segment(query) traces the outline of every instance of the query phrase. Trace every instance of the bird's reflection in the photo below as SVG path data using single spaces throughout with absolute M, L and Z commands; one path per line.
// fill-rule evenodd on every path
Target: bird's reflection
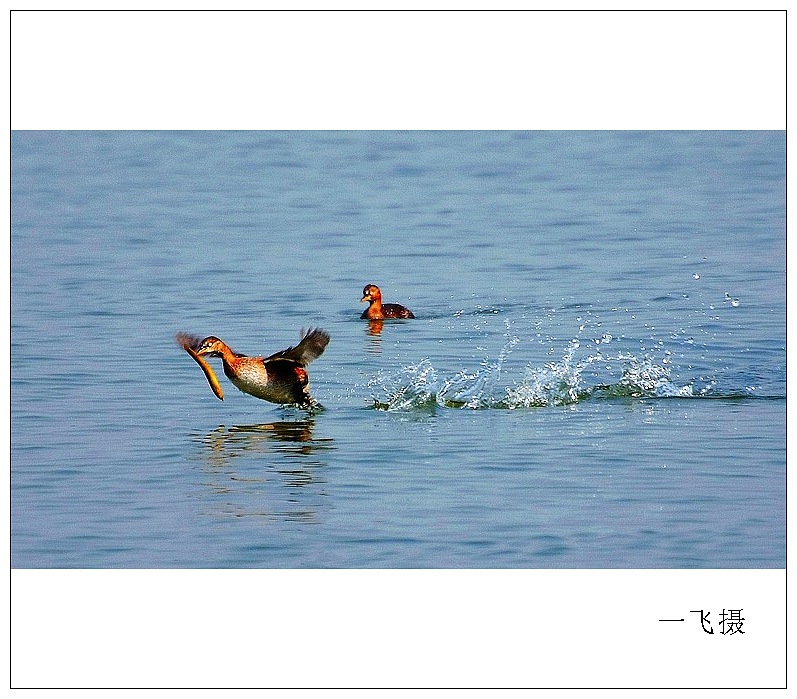
M 202 437 L 205 486 L 217 513 L 239 516 L 260 516 L 268 519 L 314 521 L 326 481 L 322 474 L 326 464 L 325 453 L 334 448 L 332 439 L 318 438 L 314 436 L 315 420 L 312 416 L 300 419 L 250 425 L 226 426 L 222 425 Z
M 368 352 L 378 354 L 382 352 L 381 341 L 381 335 L 384 325 L 384 320 L 368 320 L 366 333 L 369 338 L 367 349 Z
M 312 441 L 314 426 L 314 419 L 291 421 L 280 421 L 261 424 L 233 426 L 227 427 L 222 425 L 209 433 L 204 440 L 213 453 L 219 454 L 223 457 L 231 455 L 235 452 L 267 448 L 270 442 L 296 443 L 296 451 L 307 454 L 312 453 L 314 446 Z
M 380 335 L 383 329 L 384 325 L 384 320 L 380 319 L 369 319 L 368 322 L 368 334 L 376 336 Z
M 373 338 L 375 347 L 379 345 L 380 336 L 385 326 L 385 321 L 382 319 L 368 319 L 367 323 L 366 334 L 372 338 Z M 406 321 L 398 320 L 391 320 L 388 322 L 395 324 L 402 324 Z

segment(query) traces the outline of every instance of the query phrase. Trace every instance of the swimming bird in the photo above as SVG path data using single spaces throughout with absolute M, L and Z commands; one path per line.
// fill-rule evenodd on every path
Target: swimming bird
M 381 291 L 379 287 L 373 284 L 369 284 L 364 287 L 361 302 L 369 302 L 369 307 L 362 313 L 361 318 L 366 319 L 410 319 L 415 318 L 414 314 L 407 308 L 399 304 L 389 303 L 383 305 Z
M 180 332 L 175 339 L 202 367 L 215 394 L 223 400 L 223 394 L 210 366 L 205 362 L 204 356 L 221 358 L 225 374 L 238 389 L 255 397 L 278 404 L 294 404 L 304 408 L 319 407 L 318 402 L 309 394 L 309 377 L 305 367 L 323 353 L 330 340 L 329 333 L 317 327 L 304 332 L 298 345 L 275 353 L 267 357 L 257 356 L 247 356 L 235 352 L 215 335 L 204 338 Z

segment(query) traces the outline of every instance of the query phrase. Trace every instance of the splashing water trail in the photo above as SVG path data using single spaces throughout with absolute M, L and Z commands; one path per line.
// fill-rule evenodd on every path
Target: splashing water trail
M 506 388 L 504 406 L 510 409 L 540 407 L 555 405 L 565 405 L 579 401 L 579 390 L 582 365 L 572 360 L 579 346 L 574 340 L 560 361 L 548 363 L 542 367 L 527 366 L 520 384 Z
M 496 362 L 490 362 L 486 359 L 482 361 L 480 369 L 472 373 L 461 371 L 451 379 L 446 381 L 437 396 L 437 404 L 446 407 L 458 407 L 474 409 L 494 406 L 494 400 L 493 395 L 499 386 L 504 363 L 514 347 L 520 340 L 516 337 L 511 337 L 504 346 Z
M 599 350 L 577 360 L 583 345 L 576 339 L 572 340 L 560 359 L 541 366 L 527 365 L 520 380 L 510 385 L 501 384 L 506 359 L 520 340 L 516 337 L 510 337 L 495 361 L 483 360 L 477 370 L 462 370 L 450 377 L 441 379 L 429 359 L 404 367 L 397 372 L 377 375 L 368 386 L 379 389 L 383 396 L 371 398 L 376 409 L 396 411 L 428 410 L 436 407 L 470 409 L 523 409 L 570 405 L 590 399 L 692 397 L 694 393 L 691 384 L 677 386 L 671 379 L 668 353 L 659 361 L 651 354 L 640 358 L 630 353 L 604 354 Z
M 388 374 L 379 374 L 369 382 L 369 387 L 378 389 L 384 395 L 372 399 L 374 408 L 389 411 L 405 411 L 429 407 L 435 404 L 437 392 L 437 378 L 436 373 L 431 363 L 427 358 L 418 363 L 406 366 L 396 372 Z

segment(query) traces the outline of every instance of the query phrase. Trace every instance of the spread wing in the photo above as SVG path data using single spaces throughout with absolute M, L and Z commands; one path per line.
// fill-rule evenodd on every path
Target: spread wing
M 304 333 L 299 344 L 276 353 L 267 358 L 266 361 L 279 358 L 289 359 L 295 361 L 301 365 L 306 366 L 322 354 L 330 340 L 330 335 L 325 331 L 319 328 L 311 329 Z

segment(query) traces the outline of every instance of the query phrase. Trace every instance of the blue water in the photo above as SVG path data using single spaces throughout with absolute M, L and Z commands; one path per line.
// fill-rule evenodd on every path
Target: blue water
M 641 568 L 781 568 L 785 566 L 786 369 L 785 258 L 785 132 L 229 132 L 16 132 L 12 133 L 11 406 L 12 565 L 16 568 L 294 567 Z M 226 393 L 223 403 L 214 396 L 198 366 L 174 342 L 175 331 L 219 336 L 239 353 L 268 354 L 296 343 L 301 329 L 318 324 L 333 340 L 310 370 L 312 392 L 325 408 L 313 414 L 269 404 L 238 392 L 215 366 Z M 386 301 L 407 304 L 418 318 L 373 328 L 359 318 L 364 284 L 380 284 Z

